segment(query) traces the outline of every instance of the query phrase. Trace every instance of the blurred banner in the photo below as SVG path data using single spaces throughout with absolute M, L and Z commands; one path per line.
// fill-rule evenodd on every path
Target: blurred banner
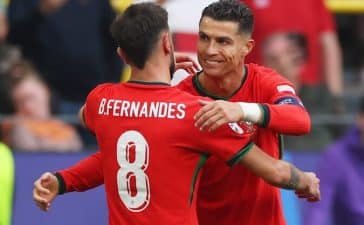
M 45 213 L 37 208 L 32 199 L 32 191 L 34 182 L 43 172 L 48 171 L 54 172 L 64 168 L 70 166 L 93 153 L 91 152 L 85 152 L 83 153 L 63 154 L 51 153 L 47 154 L 43 153 L 15 153 L 14 157 L 15 161 L 15 189 L 14 200 L 13 225 L 96 225 L 107 224 L 107 211 L 104 188 L 103 186 L 83 193 L 69 193 L 58 197 L 53 203 L 50 211 Z M 303 202 L 296 198 L 293 192 L 284 191 L 283 196 L 284 212 L 287 219 L 287 225 L 301 225 L 302 212 L 306 206 Z M 300 168 L 307 170 L 314 170 L 319 155 L 318 152 L 309 152 L 303 153 L 299 152 L 295 153 L 286 153 L 285 159 L 294 163 Z
M 364 13 L 364 0 L 326 0 L 326 4 L 330 10 L 336 13 Z

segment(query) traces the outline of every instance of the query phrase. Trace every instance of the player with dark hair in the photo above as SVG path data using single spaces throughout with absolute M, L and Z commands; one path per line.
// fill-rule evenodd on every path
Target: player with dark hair
M 112 33 L 119 44 L 118 53 L 132 68 L 131 80 L 126 83 L 100 85 L 91 91 L 81 112 L 82 120 L 90 131 L 95 133 L 100 149 L 102 174 L 105 184 L 108 202 L 110 224 L 197 224 L 195 189 L 199 182 L 199 168 L 206 159 L 206 154 L 214 154 L 231 166 L 238 162 L 269 183 L 284 188 L 295 189 L 299 196 L 315 202 L 320 199 L 319 181 L 313 173 L 302 172 L 287 162 L 271 158 L 250 141 L 255 131 L 244 124 L 231 123 L 230 126 L 225 125 L 212 132 L 202 132 L 194 126 L 194 115 L 201 107 L 197 101 L 202 97 L 196 97 L 170 86 L 170 74 L 174 65 L 173 45 L 168 27 L 166 10 L 151 3 L 143 3 L 130 6 L 113 24 Z M 55 175 L 47 172 L 36 181 L 33 196 L 39 207 L 44 210 L 48 210 L 51 202 L 57 194 L 70 190 L 73 180 L 72 175 L 61 172 Z M 133 57 L 135 52 L 139 54 L 138 58 Z M 245 180 L 244 175 L 238 179 Z M 158 126 L 158 135 L 155 131 Z
M 250 53 L 254 45 L 252 35 L 254 24 L 253 14 L 247 6 L 234 0 L 222 0 L 211 4 L 203 10 L 199 26 L 199 37 L 197 45 L 197 55 L 203 70 L 194 76 L 189 77 L 180 83 L 178 87 L 183 90 L 196 95 L 208 96 L 219 101 L 207 103 L 196 116 L 196 125 L 207 130 L 213 130 L 225 123 L 232 122 L 249 123 L 257 132 L 253 142 L 263 149 L 267 154 L 277 159 L 282 157 L 283 145 L 281 134 L 292 135 L 298 135 L 307 134 L 310 130 L 310 118 L 295 90 L 295 86 L 273 70 L 253 64 L 244 64 L 245 57 Z M 202 174 L 197 203 L 198 216 L 200 224 L 217 225 L 223 224 L 236 225 L 285 225 L 280 193 L 279 189 L 271 186 L 245 168 L 239 165 L 233 168 L 226 167 L 223 162 L 215 157 L 210 157 L 205 166 Z M 243 175 L 245 179 L 238 179 Z

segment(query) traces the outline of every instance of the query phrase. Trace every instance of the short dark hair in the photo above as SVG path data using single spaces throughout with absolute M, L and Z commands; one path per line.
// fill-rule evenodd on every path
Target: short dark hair
M 204 9 L 201 16 L 200 21 L 201 23 L 202 18 L 206 16 L 206 17 L 210 17 L 215 20 L 222 21 L 226 21 L 237 22 L 239 25 L 239 32 L 242 32 L 250 34 L 253 32 L 254 20 L 254 16 L 251 10 L 243 3 L 239 1 L 235 0 L 219 0 L 219 1 L 212 3 L 206 7 Z
M 160 33 L 164 30 L 168 30 L 168 14 L 166 10 L 159 6 L 153 3 L 142 3 L 138 4 L 133 4 L 126 9 L 123 14 L 117 17 L 111 26 L 111 32 L 113 37 L 126 56 L 134 65 L 140 69 L 143 69 L 146 61 L 150 55 L 160 37 Z

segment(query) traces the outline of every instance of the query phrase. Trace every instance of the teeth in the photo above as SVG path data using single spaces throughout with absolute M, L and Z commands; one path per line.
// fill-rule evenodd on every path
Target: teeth
M 207 63 L 214 63 L 212 64 L 220 63 L 220 61 L 212 60 L 206 60 Z

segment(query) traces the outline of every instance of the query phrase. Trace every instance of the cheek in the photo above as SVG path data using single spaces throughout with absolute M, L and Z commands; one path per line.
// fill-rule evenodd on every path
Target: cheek
M 228 62 L 235 64 L 239 64 L 242 60 L 242 56 L 241 51 L 239 51 L 235 48 L 226 48 L 221 50 L 221 53 L 225 58 Z

